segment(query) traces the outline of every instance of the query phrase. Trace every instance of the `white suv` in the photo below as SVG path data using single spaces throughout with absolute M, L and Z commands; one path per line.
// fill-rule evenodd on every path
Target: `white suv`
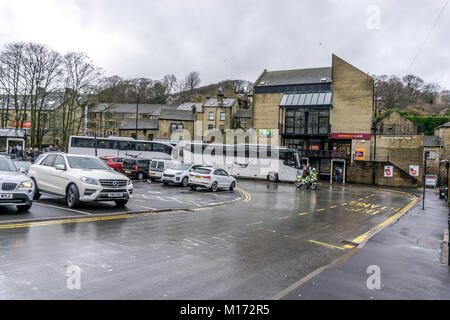
M 236 179 L 228 174 L 225 170 L 221 169 L 216 169 L 209 167 L 202 167 L 194 170 L 189 176 L 188 184 L 191 190 L 195 190 L 199 187 L 208 189 L 215 192 L 219 189 L 227 189 L 232 192 L 236 186 Z
M 41 193 L 46 193 L 51 195 L 65 197 L 67 205 L 71 208 L 76 206 L 81 202 L 104 201 L 115 201 L 117 206 L 125 206 L 130 198 L 132 197 L 133 187 L 131 180 L 122 174 L 114 171 L 101 160 L 97 157 L 76 155 L 69 155 L 62 153 L 50 153 L 42 157 L 33 165 L 29 168 L 28 175 L 34 182 L 36 186 L 35 190 L 34 199 L 39 199 Z

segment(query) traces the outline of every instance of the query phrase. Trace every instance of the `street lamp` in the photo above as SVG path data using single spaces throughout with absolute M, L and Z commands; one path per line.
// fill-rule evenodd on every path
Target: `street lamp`
M 373 105 L 373 118 L 372 129 L 374 136 L 374 148 L 373 159 L 372 180 L 372 184 L 375 185 L 376 177 L 376 149 L 377 129 L 377 93 L 378 85 L 374 83 L 373 92 L 374 96 Z
M 139 109 L 139 88 L 140 87 L 136 86 L 136 141 L 138 138 L 138 125 Z

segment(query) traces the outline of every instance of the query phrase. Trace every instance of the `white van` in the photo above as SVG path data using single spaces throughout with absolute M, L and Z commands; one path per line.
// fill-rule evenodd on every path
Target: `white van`
M 153 159 L 150 164 L 149 172 L 149 176 L 151 180 L 161 179 L 163 174 L 164 170 L 174 168 L 178 163 L 171 160 L 163 159 Z

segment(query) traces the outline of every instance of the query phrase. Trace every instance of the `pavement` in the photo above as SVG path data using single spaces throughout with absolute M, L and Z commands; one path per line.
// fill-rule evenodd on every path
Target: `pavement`
M 89 205 L 76 209 L 92 215 L 72 219 L 41 222 L 0 224 L 0 299 L 251 299 L 271 299 L 297 281 L 318 269 L 346 256 L 355 250 L 354 246 L 370 231 L 398 214 L 417 198 L 410 193 L 400 190 L 359 186 L 321 185 L 317 191 L 296 189 L 293 184 L 276 184 L 260 181 L 238 180 L 240 190 L 233 193 L 222 191 L 213 196 L 211 192 L 192 193 L 186 188 L 169 188 L 156 184 L 137 186 L 137 192 L 152 199 L 141 198 L 145 206 L 177 202 L 166 197 L 188 200 L 197 199 L 202 203 L 193 204 L 191 209 L 160 212 L 149 210 L 140 214 L 117 213 L 101 217 L 97 212 L 112 212 L 109 206 L 103 210 Z M 81 270 L 80 289 L 71 289 L 66 286 L 73 266 Z M 221 204 L 226 198 L 232 202 Z M 207 203 L 216 205 L 200 207 Z M 131 204 L 142 205 L 142 201 Z M 48 199 L 54 205 L 57 201 Z M 180 207 L 187 203 L 179 203 Z
M 375 299 L 379 300 L 402 299 L 408 300 L 427 299 L 450 299 L 450 269 L 441 258 L 443 247 L 448 245 L 442 241 L 447 224 L 449 209 L 443 200 L 439 200 L 437 190 L 427 190 L 426 195 L 425 210 L 422 210 L 422 202 L 417 203 L 414 207 L 395 222 L 379 232 L 345 257 L 335 261 L 320 272 L 313 273 L 301 280 L 280 298 L 288 300 L 310 300 L 314 299 L 341 300 L 353 299 L 362 300 Z

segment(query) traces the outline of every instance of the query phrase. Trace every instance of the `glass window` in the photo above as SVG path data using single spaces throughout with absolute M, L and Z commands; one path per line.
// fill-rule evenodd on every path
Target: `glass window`
M 14 164 L 10 159 L 6 158 L 0 158 L 0 171 L 15 172 L 17 171 L 17 169 Z
M 298 105 L 299 100 L 301 95 L 299 94 L 295 94 L 292 102 L 292 105 Z
M 313 93 L 310 104 L 313 105 L 317 105 L 318 98 L 319 94 L 317 93 Z
M 210 130 L 214 129 L 214 125 L 213 124 L 209 124 L 208 126 L 208 130 Z
M 176 130 L 177 128 L 177 124 L 176 123 L 172 123 L 170 126 L 170 131 L 172 132 Z
M 303 106 L 305 103 L 306 94 L 301 94 L 298 104 L 299 106 Z
M 286 104 L 286 102 L 288 95 L 284 94 L 281 101 L 280 106 L 285 106 Z
M 226 119 L 226 113 L 225 112 L 221 112 L 220 115 L 220 121 L 225 121 Z
M 214 112 L 209 112 L 209 116 L 208 119 L 210 120 L 214 120 Z
M 66 165 L 63 157 L 61 156 L 57 156 L 54 163 L 55 168 L 58 165 L 64 165 L 64 166 Z
M 90 148 L 94 148 L 94 139 L 86 138 L 74 138 L 76 137 L 72 138 L 72 142 L 71 147 Z
M 67 159 L 70 167 L 74 169 L 89 169 L 106 170 L 110 170 L 108 166 L 101 160 L 97 158 L 92 157 L 72 156 L 67 156 Z
M 288 97 L 286 105 L 290 106 L 291 104 L 292 106 L 292 103 L 294 96 L 293 94 L 290 94 Z
M 328 129 L 329 119 L 328 117 L 320 117 L 319 120 L 319 133 L 324 134 L 328 133 Z
M 41 165 L 45 166 L 52 167 L 54 166 L 55 158 L 56 160 L 56 155 L 50 155 L 45 159 L 44 160 Z
M 179 124 L 178 125 L 177 129 L 183 129 L 184 127 L 185 126 L 181 123 Z

